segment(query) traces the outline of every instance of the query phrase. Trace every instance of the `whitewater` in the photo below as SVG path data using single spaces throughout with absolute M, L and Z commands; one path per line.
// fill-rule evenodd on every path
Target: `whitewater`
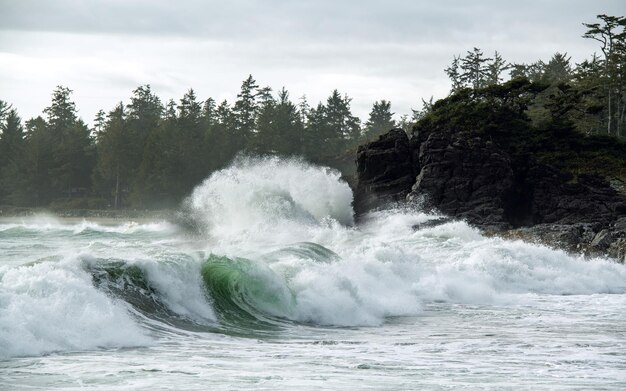
M 429 224 L 442 216 L 421 211 L 418 205 L 382 208 L 355 219 L 350 188 L 334 170 L 300 161 L 270 158 L 242 158 L 204 180 L 182 204 L 175 221 L 99 221 L 58 219 L 48 215 L 0 219 L 0 390 L 92 389 L 97 390 L 345 389 L 366 390 L 465 389 L 612 389 L 626 389 L 626 266 L 605 258 L 590 259 L 535 244 L 486 236 L 462 221 Z

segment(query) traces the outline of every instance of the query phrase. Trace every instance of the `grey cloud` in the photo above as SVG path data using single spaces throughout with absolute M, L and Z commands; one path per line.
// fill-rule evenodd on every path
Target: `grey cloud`
M 99 108 L 106 108 L 123 98 L 138 84 L 150 83 L 166 98 L 180 96 L 186 88 L 193 87 L 215 97 L 232 95 L 244 77 L 251 72 L 262 83 L 279 89 L 282 83 L 297 95 L 313 91 L 314 99 L 321 99 L 335 86 L 355 97 L 354 104 L 364 112 L 372 99 L 386 98 L 399 103 L 395 112 L 404 113 L 422 97 L 446 94 L 448 86 L 443 70 L 453 56 L 477 46 L 490 53 L 497 49 L 510 61 L 525 62 L 548 58 L 554 51 L 566 51 L 578 61 L 597 50 L 594 44 L 581 38 L 583 21 L 592 21 L 598 13 L 623 14 L 624 0 L 528 0 L 524 1 L 468 0 L 307 1 L 285 0 L 180 1 L 142 0 L 0 0 L 0 73 L 18 72 L 20 77 L 5 77 L 1 80 L 5 99 L 23 107 L 27 116 L 37 114 L 42 103 L 33 104 L 27 94 L 48 97 L 51 85 L 68 84 L 76 90 L 77 103 L 87 118 Z M 82 94 L 91 96 L 88 108 L 78 99 Z
M 550 2 L 535 0 L 519 2 L 489 1 L 429 1 L 399 0 L 377 1 L 372 0 L 350 1 L 323 0 L 311 1 L 276 0 L 201 1 L 197 0 L 173 1 L 136 0 L 132 1 L 114 0 L 59 0 L 53 1 L 22 0 L 4 2 L 0 20 L 1 29 L 67 32 L 193 36 L 210 38 L 253 39 L 260 37 L 279 37 L 283 39 L 329 39 L 347 41 L 364 39 L 382 41 L 410 41 L 434 39 L 452 35 L 456 32 L 465 32 L 490 28 L 504 28 L 517 20 L 526 20 L 529 25 L 540 23 L 563 24 L 572 21 L 567 17 L 586 13 L 590 19 L 596 13 L 623 10 L 623 2 L 619 0 L 605 0 L 600 8 L 595 2 L 556 0 Z

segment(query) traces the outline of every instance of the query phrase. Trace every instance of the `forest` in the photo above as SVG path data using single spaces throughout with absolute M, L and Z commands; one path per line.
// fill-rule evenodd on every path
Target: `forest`
M 305 96 L 294 101 L 285 87 L 275 91 L 269 87 L 260 87 L 251 74 L 243 81 L 235 102 L 200 99 L 191 88 L 178 100 L 163 101 L 146 85 L 139 86 L 132 93 L 128 102 L 121 102 L 107 111 L 100 110 L 90 126 L 78 116 L 71 89 L 60 85 L 53 91 L 51 101 L 40 116 L 23 121 L 18 112 L 8 101 L 0 100 L 0 205 L 84 209 L 123 208 L 166 208 L 177 204 L 201 181 L 215 171 L 229 164 L 238 154 L 295 156 L 314 163 L 337 168 L 347 177 L 351 175 L 356 147 L 397 126 L 409 133 L 434 107 L 433 99 L 420 102 L 421 107 L 396 121 L 389 100 L 374 101 L 368 118 L 364 122 L 352 114 L 349 96 L 334 89 L 325 102 L 310 106 Z M 462 55 L 455 55 L 445 71 L 451 81 L 450 98 L 464 99 L 472 91 L 487 91 L 495 97 L 501 90 L 495 87 L 514 84 L 528 86 L 533 92 L 524 103 L 524 113 L 537 127 L 549 122 L 556 135 L 566 128 L 579 140 L 602 135 L 607 148 L 622 147 L 626 132 L 626 17 L 599 15 L 596 23 L 585 23 L 583 38 L 596 41 L 599 52 L 579 63 L 573 63 L 567 54 L 557 52 L 549 59 L 526 64 L 506 62 L 498 51 L 489 56 L 477 47 Z

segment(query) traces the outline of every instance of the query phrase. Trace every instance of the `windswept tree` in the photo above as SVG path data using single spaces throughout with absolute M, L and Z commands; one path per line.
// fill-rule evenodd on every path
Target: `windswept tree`
M 503 72 L 515 66 L 508 64 L 497 51 L 494 54 L 494 58 L 487 58 L 480 49 L 475 47 L 472 51 L 468 51 L 465 57 L 458 56 L 454 56 L 451 65 L 445 69 L 445 72 L 450 79 L 451 83 L 451 93 L 453 94 L 464 88 L 472 88 L 474 89 L 483 88 L 490 85 L 499 85 L 503 80 Z M 522 73 L 522 68 L 518 66 L 514 72 Z
M 472 88 L 477 89 L 486 86 L 490 75 L 489 64 L 490 58 L 486 58 L 481 50 L 475 47 L 472 51 L 468 51 L 466 57 L 462 58 L 460 66 L 461 70 L 460 77 L 460 81 L 465 84 L 470 85 Z
M 502 57 L 498 51 L 495 51 L 492 61 L 487 64 L 487 68 L 486 85 L 499 85 L 503 80 L 502 73 L 510 68 L 510 66 Z
M 461 73 L 460 64 L 461 60 L 460 56 L 454 55 L 451 65 L 444 70 L 450 79 L 452 84 L 451 89 L 451 93 L 454 93 L 463 88 L 463 83 L 461 80 Z
M 602 14 L 596 17 L 602 22 L 596 23 L 582 23 L 588 29 L 582 37 L 594 40 L 600 43 L 600 48 L 603 54 L 604 76 L 603 81 L 607 103 L 607 116 L 606 125 L 608 134 L 613 134 L 622 135 L 625 111 L 626 113 L 626 17 L 619 17 Z

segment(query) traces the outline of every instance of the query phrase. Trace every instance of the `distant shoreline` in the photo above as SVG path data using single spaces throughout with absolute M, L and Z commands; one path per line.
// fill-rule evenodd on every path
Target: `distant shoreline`
M 12 218 L 31 217 L 39 215 L 48 215 L 60 218 L 76 218 L 118 220 L 137 219 L 170 219 L 177 213 L 172 209 L 148 210 L 126 209 L 71 209 L 59 210 L 44 208 L 18 207 L 10 206 L 0 206 L 0 218 Z

